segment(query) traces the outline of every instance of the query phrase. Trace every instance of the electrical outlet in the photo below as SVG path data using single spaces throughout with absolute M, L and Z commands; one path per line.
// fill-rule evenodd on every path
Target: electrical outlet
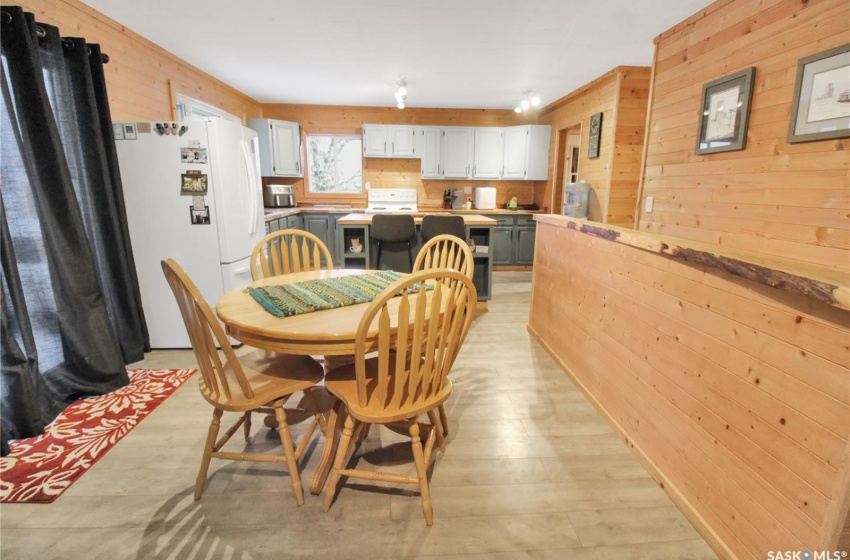
M 470 186 L 465 186 L 464 189 L 464 194 L 471 194 L 472 190 L 472 187 Z
M 365 184 L 365 189 L 367 190 L 371 189 L 371 183 L 370 181 L 366 181 Z
M 650 213 L 653 211 L 653 204 L 654 198 L 650 196 L 645 198 L 645 212 Z

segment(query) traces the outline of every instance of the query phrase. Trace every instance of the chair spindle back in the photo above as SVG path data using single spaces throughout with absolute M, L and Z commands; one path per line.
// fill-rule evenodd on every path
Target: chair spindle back
M 443 234 L 431 238 L 420 250 L 416 258 L 413 269 L 414 272 L 436 268 L 449 268 L 457 271 L 472 279 L 474 270 L 474 258 L 468 244 L 462 239 L 450 234 Z
M 442 389 L 455 357 L 466 337 L 474 317 L 477 298 L 476 289 L 470 278 L 459 272 L 443 268 L 414 273 L 390 285 L 370 304 L 359 324 L 355 344 L 355 367 L 359 404 L 364 407 L 370 402 L 378 402 L 380 407 L 397 409 L 412 408 L 434 396 Z M 377 379 L 370 382 L 366 374 L 366 353 L 378 351 Z M 370 332 L 375 332 L 376 323 L 378 334 L 376 344 L 367 344 Z M 397 315 L 397 327 L 394 334 L 390 316 Z M 390 374 L 390 359 L 395 361 L 394 374 Z M 396 304 L 395 299 L 399 300 L 396 313 L 391 312 L 390 307 Z M 431 291 L 426 290 L 426 284 L 434 287 Z
M 194 283 L 182 268 L 171 258 L 161 263 L 164 274 L 175 296 L 197 360 L 202 377 L 199 387 L 204 397 L 213 404 L 227 404 L 231 402 L 233 391 L 239 391 L 246 398 L 253 398 L 254 394 L 247 380 L 241 365 L 220 323 Z M 224 364 L 216 347 L 216 341 L 220 345 L 225 358 Z
M 313 234 L 302 230 L 287 229 L 273 232 L 261 240 L 251 253 L 251 274 L 254 281 L 274 276 L 304 271 L 331 270 L 333 266 L 333 261 L 329 250 L 321 240 Z

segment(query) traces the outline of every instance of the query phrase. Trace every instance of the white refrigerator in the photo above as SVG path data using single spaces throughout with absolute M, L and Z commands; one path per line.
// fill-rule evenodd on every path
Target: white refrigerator
M 226 291 L 248 287 L 251 280 L 249 260 L 252 249 L 265 235 L 257 133 L 239 124 L 223 120 L 194 118 L 180 123 L 113 123 L 130 234 L 145 316 L 152 348 L 190 348 L 191 344 L 174 297 L 163 275 L 160 262 L 171 257 L 183 267 L 212 308 Z M 167 125 L 170 134 L 162 132 Z

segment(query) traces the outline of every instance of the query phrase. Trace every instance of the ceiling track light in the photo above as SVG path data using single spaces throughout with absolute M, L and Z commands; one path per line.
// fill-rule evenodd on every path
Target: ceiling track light
M 405 77 L 401 77 L 397 83 L 398 88 L 394 94 L 397 104 L 397 108 L 401 109 L 405 109 L 405 103 L 407 95 L 407 87 L 406 89 L 407 82 Z
M 525 90 L 523 93 L 523 97 L 518 105 L 513 110 L 517 113 L 521 113 L 532 108 L 538 108 L 541 103 L 541 97 L 532 90 Z

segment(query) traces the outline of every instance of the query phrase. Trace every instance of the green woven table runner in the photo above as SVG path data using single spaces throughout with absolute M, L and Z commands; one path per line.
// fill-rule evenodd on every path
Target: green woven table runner
M 269 313 L 280 318 L 322 310 L 330 309 L 370 302 L 388 286 L 404 276 L 391 270 L 378 272 L 305 281 L 259 288 L 248 288 L 248 293 Z M 413 285 L 411 291 L 418 289 L 418 285 Z M 431 290 L 433 286 L 427 285 L 425 290 Z

